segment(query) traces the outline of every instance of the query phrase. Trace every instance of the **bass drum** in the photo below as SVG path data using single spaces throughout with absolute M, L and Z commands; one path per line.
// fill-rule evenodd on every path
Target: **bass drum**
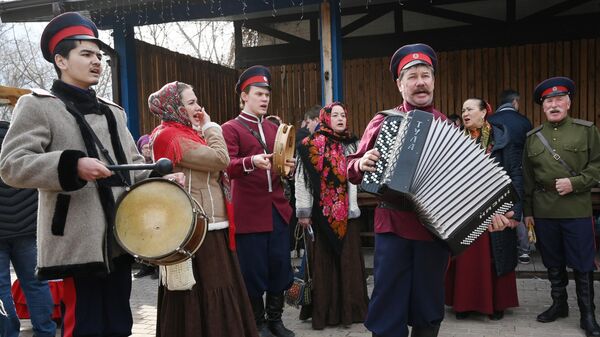
M 118 244 L 137 259 L 159 265 L 171 265 L 184 261 L 192 256 L 200 247 L 208 229 L 208 220 L 200 205 L 177 183 L 161 178 L 150 178 L 133 185 L 118 199 L 114 231 Z

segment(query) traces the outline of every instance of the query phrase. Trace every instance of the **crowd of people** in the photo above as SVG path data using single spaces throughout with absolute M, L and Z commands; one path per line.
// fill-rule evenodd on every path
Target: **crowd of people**
M 129 302 L 133 259 L 114 239 L 116 200 L 132 185 L 163 173 L 155 171 L 110 171 L 106 165 L 143 163 L 166 157 L 173 163 L 173 172 L 162 177 L 180 185 L 198 203 L 208 224 L 203 242 L 185 261 L 159 268 L 157 336 L 232 336 L 291 337 L 295 335 L 282 321 L 286 292 L 294 278 L 290 251 L 297 232 L 305 237 L 302 269 L 310 270 L 312 299 L 301 308 L 299 320 L 311 320 L 313 330 L 363 323 L 374 336 L 408 336 L 437 337 L 448 304 L 461 320 L 479 312 L 494 320 L 502 319 L 506 309 L 518 306 L 515 265 L 529 262 L 528 229 L 534 228 L 551 287 L 552 306 L 536 318 L 544 324 L 569 315 L 567 301 L 568 267 L 573 269 L 582 330 L 589 336 L 600 336 L 595 316 L 593 277 L 595 251 L 590 190 L 600 179 L 600 134 L 593 123 L 568 117 L 576 83 L 565 77 L 553 77 L 540 83 L 533 94 L 547 119 L 535 129 L 519 111 L 519 93 L 509 90 L 503 92 L 496 112 L 484 99 L 473 97 L 464 101 L 461 114 L 448 117 L 433 106 L 437 57 L 434 49 L 424 44 L 403 45 L 392 55 L 389 70 L 402 100 L 396 108 L 376 113 L 359 140 L 348 130 L 352 114 L 341 101 L 308 110 L 297 138 L 297 157 L 286 161 L 288 176 L 273 167 L 273 147 L 281 118 L 267 115 L 272 94 L 269 68 L 254 65 L 241 74 L 235 88 L 240 104 L 240 114 L 222 125 L 213 122 L 190 85 L 177 81 L 166 84 L 148 98 L 149 110 L 161 120 L 160 125 L 136 143 L 126 127 L 125 112 L 117 104 L 96 96 L 93 89 L 102 71 L 100 42 L 95 23 L 77 13 L 65 13 L 54 18 L 45 28 L 41 42 L 43 56 L 56 68 L 57 78 L 50 91 L 36 90 L 18 100 L 10 126 L 1 124 L 4 139 L 0 154 L 1 188 L 39 190 L 38 221 L 28 218 L 10 229 L 0 213 L 0 296 L 9 318 L 0 318 L 0 335 L 18 336 L 19 326 L 10 295 L 9 259 L 14 265 L 29 304 L 36 336 L 54 336 L 56 327 L 51 318 L 52 301 L 46 280 L 63 279 L 62 336 L 130 336 L 133 320 Z M 380 202 L 375 210 L 374 288 L 369 300 L 359 226 L 358 187 L 365 172 L 373 172 L 382 154 L 373 146 L 387 116 L 419 109 L 454 124 L 506 170 L 521 201 L 505 214 L 495 214 L 486 232 L 459 256 L 453 257 L 420 222 L 415 204 Z M 190 280 L 183 287 L 173 279 Z M 152 268 L 137 275 L 156 273 Z

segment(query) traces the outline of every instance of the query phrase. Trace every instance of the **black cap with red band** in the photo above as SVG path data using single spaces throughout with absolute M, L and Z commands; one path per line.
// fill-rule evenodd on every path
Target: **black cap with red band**
M 435 71 L 437 64 L 437 57 L 435 51 L 430 46 L 421 43 L 411 44 L 400 47 L 393 55 L 390 62 L 390 71 L 392 74 L 395 82 L 399 76 L 401 71 L 418 64 L 424 64 L 432 67 Z
M 249 86 L 268 87 L 270 90 L 271 76 L 269 69 L 263 66 L 259 65 L 255 65 L 247 69 L 241 74 L 235 87 L 237 93 L 240 94 L 243 90 Z
M 575 92 L 575 84 L 570 78 L 564 77 L 553 77 L 547 79 L 543 81 L 535 88 L 534 93 L 534 99 L 537 104 L 542 104 L 545 98 L 556 96 L 564 95 L 568 95 L 572 98 Z
M 102 45 L 103 44 L 98 38 L 98 31 L 96 25 L 89 19 L 76 12 L 68 12 L 59 15 L 52 19 L 44 29 L 41 39 L 41 49 L 44 57 L 47 61 L 52 63 L 55 49 L 58 44 L 59 43 L 64 40 L 91 40 L 96 41 Z

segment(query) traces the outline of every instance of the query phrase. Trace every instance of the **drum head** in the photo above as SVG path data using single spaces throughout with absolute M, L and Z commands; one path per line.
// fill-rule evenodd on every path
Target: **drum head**
M 287 176 L 290 172 L 290 167 L 285 165 L 287 159 L 293 159 L 295 154 L 295 130 L 293 125 L 281 124 L 278 128 L 275 140 L 273 154 L 273 166 L 281 176 Z
M 148 179 L 132 187 L 120 200 L 117 206 L 115 225 L 115 233 L 123 248 L 133 255 L 142 258 L 154 259 L 167 255 L 183 245 L 191 231 L 196 220 L 193 202 L 187 193 L 178 184 L 162 179 Z

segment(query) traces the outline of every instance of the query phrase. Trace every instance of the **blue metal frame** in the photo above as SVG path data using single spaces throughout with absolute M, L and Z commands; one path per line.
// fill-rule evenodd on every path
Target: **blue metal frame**
M 339 1 L 335 0 L 330 0 L 331 8 L 331 25 L 332 47 L 332 68 L 333 90 L 333 101 L 343 101 L 343 78 L 342 55 L 342 46 L 341 23 L 341 16 L 339 4 Z
M 121 104 L 125 110 L 127 114 L 128 127 L 135 140 L 138 139 L 140 135 L 138 95 L 136 58 L 135 49 L 135 42 L 133 24 L 125 22 L 114 27 L 113 33 L 115 50 L 116 50 L 119 58 L 119 72 Z

